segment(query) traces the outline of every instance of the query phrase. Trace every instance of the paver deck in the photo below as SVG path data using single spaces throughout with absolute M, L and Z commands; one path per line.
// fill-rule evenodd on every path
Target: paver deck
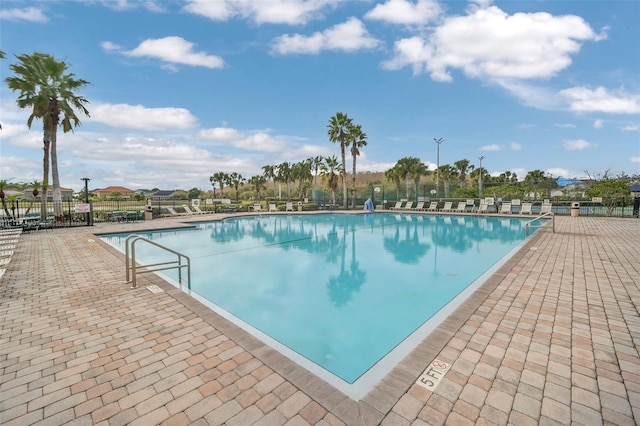
M 147 425 L 289 425 L 586 424 L 639 424 L 640 416 L 640 219 L 557 217 L 555 233 L 542 229 L 508 262 L 358 403 L 352 400 L 154 275 L 140 276 L 137 291 L 123 283 L 124 256 L 98 239 L 93 233 L 167 227 L 179 223 L 176 218 L 137 224 L 101 224 L 93 227 L 42 231 L 21 235 L 0 279 L 0 423 L 4 425 L 56 424 Z M 452 366 L 433 393 L 413 383 L 436 357 Z M 153 283 L 165 291 L 154 294 L 143 287 Z

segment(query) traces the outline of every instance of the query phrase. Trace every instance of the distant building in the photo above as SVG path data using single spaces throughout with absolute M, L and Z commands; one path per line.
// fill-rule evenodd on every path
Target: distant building
M 640 197 L 640 184 L 633 184 L 632 183 L 631 188 L 632 197 L 637 198 L 635 197 Z
M 135 194 L 135 191 L 124 187 L 118 186 L 110 186 L 108 187 L 91 191 L 93 193 L 101 200 L 107 200 L 113 198 L 114 194 L 117 193 L 119 198 L 123 200 L 128 200 L 132 199 Z
M 30 201 L 40 200 L 42 195 L 42 191 L 40 188 L 38 195 L 34 200 L 33 191 L 33 187 L 29 187 L 24 189 L 24 200 Z M 60 187 L 62 200 L 69 200 L 73 199 L 73 191 L 72 189 Z M 53 187 L 49 185 L 47 192 L 47 201 L 53 201 Z
M 158 190 L 151 194 L 151 198 L 156 201 L 169 200 L 182 197 L 184 191 L 180 190 Z

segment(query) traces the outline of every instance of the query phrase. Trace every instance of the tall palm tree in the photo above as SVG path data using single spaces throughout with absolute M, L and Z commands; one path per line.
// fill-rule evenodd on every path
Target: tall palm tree
M 466 186 L 466 180 L 468 170 L 473 170 L 474 166 L 470 164 L 469 160 L 465 159 L 455 161 L 454 168 L 458 171 L 459 175 L 460 186 L 462 187 Z
M 341 172 L 343 188 L 343 207 L 347 209 L 347 199 L 348 195 L 347 193 L 346 170 L 346 149 L 349 144 L 350 140 L 349 134 L 353 126 L 353 121 L 345 114 L 339 111 L 335 116 L 331 117 L 328 126 L 328 132 L 329 140 L 333 143 L 339 143 L 340 145 L 342 163 Z
M 360 148 L 361 148 L 367 145 L 367 137 L 366 133 L 362 131 L 361 125 L 356 125 L 351 128 L 350 134 L 351 142 L 350 140 L 352 159 L 353 157 L 352 178 L 352 188 L 353 192 L 352 203 L 352 208 L 356 209 L 355 208 L 355 199 L 356 177 L 356 159 L 360 154 Z
M 314 172 L 314 187 L 317 186 L 317 177 L 322 164 L 324 160 L 325 159 L 321 156 L 316 156 L 309 159 L 310 161 L 311 159 L 312 168 Z
M 440 177 L 444 184 L 445 197 L 449 197 L 450 188 L 450 184 L 452 180 L 459 176 L 458 171 L 451 165 L 446 164 L 440 166 L 439 173 Z
M 336 156 L 329 157 L 325 157 L 323 164 L 321 166 L 321 175 L 326 182 L 328 187 L 332 194 L 332 202 L 335 206 L 336 202 L 336 191 L 338 187 L 338 176 L 343 174 L 342 173 L 341 165 L 340 165 Z
M 251 185 L 252 185 L 256 192 L 257 196 L 257 200 L 260 201 L 261 199 L 261 191 L 266 188 L 265 183 L 266 185 L 267 179 L 264 175 L 256 175 L 249 178 L 247 182 Z
M 246 181 L 242 176 L 242 175 L 236 172 L 232 172 L 228 177 L 228 183 L 234 187 L 236 192 L 236 202 L 240 201 L 239 200 L 239 189 L 240 185 L 244 183 Z
M 407 199 L 410 199 L 410 190 L 413 183 L 416 198 L 417 196 L 419 184 L 421 177 L 427 175 L 428 171 L 426 166 L 418 157 L 404 157 L 397 161 L 397 166 L 399 167 L 401 176 L 403 176 L 406 181 L 406 193 Z
M 313 179 L 312 168 L 312 159 L 308 159 L 303 161 L 292 164 L 292 175 L 294 180 L 298 180 L 299 184 L 299 201 L 302 201 L 306 194 L 306 191 Z
M 385 178 L 391 181 L 395 184 L 396 190 L 396 199 L 398 199 L 400 190 L 401 182 L 405 175 L 402 173 L 404 173 L 398 165 L 398 163 L 391 168 L 385 171 Z
M 276 189 L 276 179 L 275 181 L 276 173 L 276 166 L 272 165 L 266 165 L 262 167 L 264 177 L 268 180 L 272 180 L 274 188 L 274 197 L 275 199 Z
M 290 186 L 293 175 L 293 171 L 290 163 L 286 162 L 282 162 L 276 166 L 276 170 L 277 174 L 276 179 L 286 184 L 287 194 L 287 201 L 291 201 L 291 190 Z
M 88 117 L 89 113 L 85 106 L 88 102 L 86 98 L 76 95 L 75 91 L 90 83 L 82 79 L 76 79 L 74 73 L 67 73 L 69 67 L 64 61 L 58 62 L 50 55 L 37 52 L 31 55 L 22 55 L 16 56 L 19 62 L 9 66 L 16 76 L 5 78 L 8 87 L 15 92 L 19 92 L 17 103 L 20 108 L 29 108 L 33 109 L 27 121 L 29 129 L 34 119 L 43 119 L 43 129 L 44 156 L 43 165 L 43 191 L 41 211 L 41 216 L 46 218 L 49 152 L 51 156 L 51 167 L 53 188 L 54 214 L 59 221 L 63 216 L 62 201 L 57 160 L 57 129 L 60 124 L 64 134 L 80 124 L 80 119 L 76 114 L 76 110 Z
M 229 181 L 229 175 L 223 172 L 218 172 L 210 176 L 210 181 L 212 184 L 215 183 L 219 183 L 220 188 L 220 192 L 221 198 L 224 194 L 224 187 Z

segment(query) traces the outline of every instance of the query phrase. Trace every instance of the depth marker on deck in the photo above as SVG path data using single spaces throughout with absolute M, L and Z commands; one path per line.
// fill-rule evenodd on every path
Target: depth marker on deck
M 165 292 L 161 288 L 156 285 L 151 285 L 146 287 L 148 290 L 155 294 Z
M 427 368 L 417 380 L 415 383 L 433 392 L 440 383 L 446 372 L 450 369 L 450 365 L 442 361 L 435 359 Z

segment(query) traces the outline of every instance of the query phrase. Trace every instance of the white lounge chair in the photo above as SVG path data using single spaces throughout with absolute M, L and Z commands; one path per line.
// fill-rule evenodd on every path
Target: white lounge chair
M 402 210 L 411 210 L 413 205 L 413 202 L 412 201 L 408 201 L 404 207 L 403 206 Z
M 445 203 L 442 209 L 440 209 L 440 211 L 445 212 L 451 212 L 452 210 L 452 202 L 445 202 Z
M 425 210 L 430 211 L 437 211 L 438 209 L 438 202 L 436 201 L 432 201 L 434 202 L 430 202 L 430 204 L 428 208 Z
M 215 212 L 213 211 L 206 210 L 206 211 L 201 210 L 199 206 L 195 206 L 195 204 L 193 207 L 195 211 L 195 213 L 200 214 L 211 214 Z
M 531 215 L 532 213 L 532 203 L 526 202 L 524 203 L 523 203 L 521 207 L 520 214 L 526 214 Z
M 511 214 L 511 202 L 503 202 L 501 206 L 500 213 L 503 214 Z
M 481 202 L 478 209 L 478 213 L 488 213 L 488 204 L 483 202 Z
M 292 211 L 292 212 L 294 211 L 293 207 L 293 203 L 291 202 L 287 202 L 286 204 L 285 211 Z
M 171 215 L 175 217 L 182 216 L 187 216 L 190 214 L 188 213 L 179 213 L 172 207 L 164 207 Z
M 403 201 L 400 201 L 396 202 L 395 206 L 391 207 L 390 210 L 397 210 L 402 209 Z
M 188 215 L 196 215 L 205 214 L 205 212 L 200 210 L 201 211 L 193 211 L 186 205 L 182 205 L 183 208 Z M 195 205 L 194 208 L 195 210 Z
M 255 212 L 261 212 L 261 205 L 258 203 L 256 203 L 251 206 L 248 207 L 248 211 L 251 211 L 251 209 Z
M 457 213 L 462 213 L 466 212 L 466 202 L 464 201 L 460 201 L 458 204 L 457 208 L 453 211 Z
M 552 212 L 552 204 L 550 203 L 543 203 L 541 206 L 540 214 L 543 214 Z
M 269 203 L 268 207 L 269 207 L 268 211 L 271 212 L 277 212 L 277 207 L 275 203 Z
M 411 208 L 411 210 L 417 211 L 421 211 L 424 210 L 424 201 L 419 201 L 416 206 Z

